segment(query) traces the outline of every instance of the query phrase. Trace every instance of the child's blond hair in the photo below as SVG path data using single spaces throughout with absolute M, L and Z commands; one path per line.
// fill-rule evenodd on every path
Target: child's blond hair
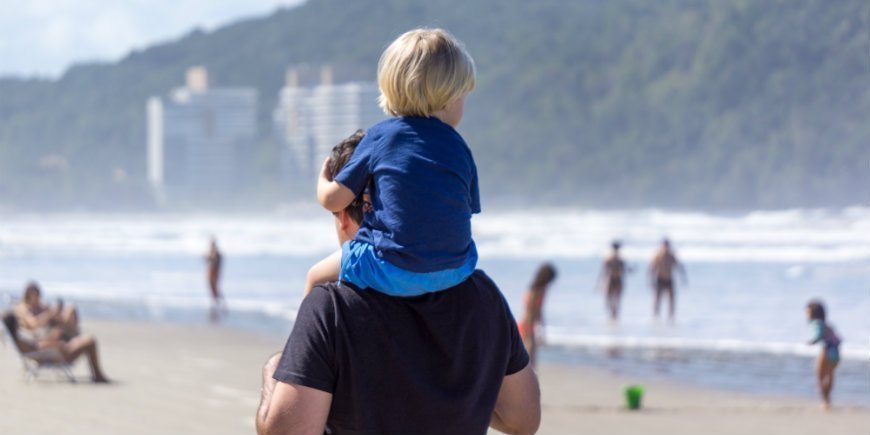
M 471 91 L 475 85 L 475 68 L 473 60 L 459 41 L 445 30 L 420 28 L 405 33 L 392 42 L 383 53 L 378 63 L 378 79 L 380 91 L 379 104 L 388 115 L 397 116 L 428 116 Z

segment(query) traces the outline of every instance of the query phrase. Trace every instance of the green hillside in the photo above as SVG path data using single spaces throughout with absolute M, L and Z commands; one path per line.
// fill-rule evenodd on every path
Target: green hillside
M 313 0 L 297 8 L 278 11 L 267 17 L 242 21 L 211 32 L 195 31 L 177 40 L 132 53 L 117 63 L 72 66 L 59 80 L 0 78 L 0 203 L 21 207 L 141 207 L 150 204 L 145 182 L 145 99 L 180 85 L 186 67 L 205 64 L 216 85 L 254 86 L 260 91 L 262 139 L 258 145 L 259 178 L 250 201 L 260 204 L 286 199 L 295 189 L 277 182 L 277 146 L 271 138 L 270 118 L 286 67 L 291 64 L 369 65 L 372 79 L 379 53 L 389 41 L 404 30 L 421 25 L 446 27 L 464 41 L 479 65 L 478 87 L 470 98 L 461 130 L 476 154 L 485 202 L 521 205 L 536 203 L 612 207 L 654 206 L 727 210 L 757 208 L 839 206 L 870 202 L 870 5 L 863 0 L 757 0 L 753 1 L 683 0 L 535 0 L 413 2 L 400 0 Z

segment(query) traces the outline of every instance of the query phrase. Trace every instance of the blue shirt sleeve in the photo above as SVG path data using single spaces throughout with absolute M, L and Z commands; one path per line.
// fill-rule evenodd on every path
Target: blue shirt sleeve
M 473 166 L 473 170 L 470 189 L 470 197 L 471 203 L 470 205 L 472 214 L 476 214 L 481 213 L 480 194 L 479 192 L 478 177 L 476 166 Z
M 362 194 L 369 181 L 369 179 L 373 171 L 371 162 L 374 148 L 376 143 L 368 133 L 358 144 L 351 157 L 334 178 L 335 181 L 348 188 L 357 196 Z

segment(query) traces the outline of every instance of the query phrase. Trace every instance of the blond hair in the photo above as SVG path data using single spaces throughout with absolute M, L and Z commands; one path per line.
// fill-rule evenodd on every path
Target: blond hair
M 404 33 L 389 45 L 383 53 L 378 63 L 378 80 L 380 91 L 379 104 L 386 114 L 394 116 L 428 116 L 471 91 L 475 85 L 475 70 L 474 61 L 459 41 L 445 30 L 420 28 Z

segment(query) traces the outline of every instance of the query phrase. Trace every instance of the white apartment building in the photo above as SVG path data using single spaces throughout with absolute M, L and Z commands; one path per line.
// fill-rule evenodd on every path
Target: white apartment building
M 304 88 L 298 85 L 298 76 L 293 69 L 288 70 L 286 86 L 280 91 L 278 103 L 273 115 L 276 132 L 280 142 L 283 146 L 283 166 L 285 175 L 292 179 L 309 179 L 313 181 L 322 162 L 329 154 L 332 147 L 358 129 L 365 129 L 386 117 L 377 103 L 378 89 L 376 83 L 353 82 L 338 84 L 332 84 L 332 71 L 327 67 L 321 70 L 321 84 Z
M 167 200 L 190 198 L 202 195 L 213 196 L 235 189 L 247 183 L 251 175 L 257 135 L 257 91 L 252 88 L 209 88 L 207 73 L 203 67 L 188 69 L 186 86 L 173 90 L 167 98 L 153 97 L 147 101 L 147 117 L 148 179 L 159 199 Z

